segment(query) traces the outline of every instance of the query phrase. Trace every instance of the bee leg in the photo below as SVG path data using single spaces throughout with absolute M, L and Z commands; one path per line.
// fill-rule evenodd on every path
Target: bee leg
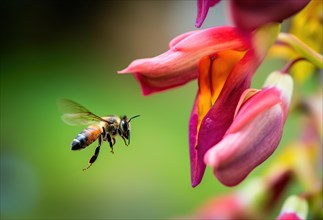
M 104 127 L 102 127 L 103 133 L 102 131 L 102 136 L 105 137 L 106 136 L 106 132 Z
M 118 131 L 119 134 L 122 138 L 126 146 L 128 146 L 127 142 L 125 138 L 122 134 L 119 128 Z
M 115 145 L 115 138 L 112 139 L 110 135 L 111 134 L 107 134 L 107 139 L 109 143 L 111 149 L 111 153 L 114 153 L 113 148 L 114 143 Z M 113 139 L 113 143 L 112 141 Z
M 95 150 L 95 151 L 94 155 L 90 158 L 89 162 L 89 166 L 85 168 L 83 168 L 83 172 L 84 171 L 91 167 L 92 165 L 96 160 L 98 156 L 100 151 L 101 141 L 102 137 L 101 139 L 101 135 L 100 134 L 98 141 L 98 145 L 96 149 Z
M 126 146 L 128 146 L 128 144 L 125 137 L 123 136 L 121 136 Z

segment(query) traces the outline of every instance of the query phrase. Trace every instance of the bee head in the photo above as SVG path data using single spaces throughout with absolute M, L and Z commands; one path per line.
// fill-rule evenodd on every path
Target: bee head
M 130 121 L 135 118 L 140 116 L 141 115 L 136 115 L 132 117 L 131 117 L 128 121 L 127 116 L 125 116 L 121 117 L 121 121 L 119 127 L 120 133 L 121 133 L 120 135 L 124 137 L 124 138 L 128 140 L 128 146 L 130 143 Z

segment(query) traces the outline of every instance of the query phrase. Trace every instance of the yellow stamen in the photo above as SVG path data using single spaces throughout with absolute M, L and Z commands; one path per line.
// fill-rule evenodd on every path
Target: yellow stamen
M 211 89 L 212 93 L 212 105 L 215 103 L 221 92 L 225 83 L 227 80 L 227 78 L 232 71 L 234 67 L 242 58 L 245 53 L 243 50 L 243 52 L 239 51 L 227 50 L 228 51 L 224 51 L 217 53 L 217 55 L 213 62 L 211 74 L 212 74 L 211 80 L 212 79 Z
M 235 65 L 239 62 L 244 55 L 246 51 L 238 51 L 228 50 L 226 51 L 222 51 L 210 56 L 203 57 L 200 61 L 199 66 L 199 75 L 198 80 L 199 88 L 198 111 L 198 130 L 202 120 L 206 114 L 218 98 L 229 75 L 233 69 Z

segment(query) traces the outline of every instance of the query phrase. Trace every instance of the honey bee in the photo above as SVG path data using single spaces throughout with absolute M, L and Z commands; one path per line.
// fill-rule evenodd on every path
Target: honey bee
M 80 150 L 85 148 L 91 144 L 98 139 L 98 145 L 95 150 L 94 155 L 89 159 L 89 164 L 83 171 L 89 168 L 96 160 L 99 154 L 102 141 L 108 141 L 111 149 L 111 153 L 114 153 L 113 148 L 116 142 L 115 136 L 120 135 L 127 147 L 130 143 L 130 121 L 135 118 L 141 115 L 136 115 L 128 119 L 127 116 L 123 116 L 119 117 L 115 115 L 110 115 L 102 117 L 97 116 L 87 109 L 81 105 L 71 100 L 67 99 L 60 99 L 58 102 L 59 107 L 64 114 L 62 116 L 62 120 L 66 123 L 70 125 L 90 125 L 86 128 L 75 137 L 71 144 L 71 150 Z

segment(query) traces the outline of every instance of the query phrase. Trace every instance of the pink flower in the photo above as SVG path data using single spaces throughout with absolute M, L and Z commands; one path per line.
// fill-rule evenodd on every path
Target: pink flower
M 146 95 L 182 85 L 198 77 L 199 89 L 192 112 L 189 124 L 189 136 L 192 186 L 195 187 L 199 184 L 203 176 L 206 166 L 204 162 L 204 155 L 208 149 L 220 141 L 226 131 L 232 122 L 235 109 L 241 95 L 245 89 L 249 88 L 251 79 L 254 73 L 264 57 L 268 49 L 274 41 L 277 34 L 277 26 L 274 25 L 263 28 L 252 33 L 244 33 L 233 27 L 220 27 L 186 33 L 177 37 L 170 42 L 170 49 L 166 52 L 156 57 L 136 60 L 131 63 L 127 68 L 117 73 L 134 73 L 135 77 L 139 81 L 144 95 Z
M 274 152 L 278 145 L 282 136 L 283 128 L 286 119 L 292 92 L 293 84 L 291 77 L 286 74 L 278 72 L 274 72 L 268 78 L 263 89 L 260 91 L 250 89 L 245 91 L 241 97 L 237 107 L 234 119 L 221 141 L 212 147 L 205 155 L 205 163 L 213 167 L 214 174 L 222 183 L 228 186 L 234 186 L 238 184 L 255 168 L 263 162 Z
M 308 4 L 310 0 L 279 0 L 281 1 L 273 0 L 232 0 L 229 1 L 230 5 L 230 10 L 232 19 L 236 26 L 245 30 L 254 30 L 259 27 L 265 24 L 272 22 L 280 22 L 298 12 Z M 210 7 L 214 7 L 213 6 L 220 1 L 197 0 L 198 6 L 198 13 L 196 21 L 196 27 L 200 27 L 204 20 Z
M 193 187 L 197 186 L 201 181 L 205 171 L 206 166 L 203 159 L 206 152 L 220 141 L 231 124 L 233 119 L 234 113 L 240 97 L 244 90 L 250 87 L 251 78 L 261 62 L 268 49 L 272 43 L 276 33 L 274 26 L 268 26 L 253 32 L 251 40 L 253 44 L 245 51 L 224 50 L 204 58 L 200 60 L 198 81 L 199 85 L 199 90 L 192 111 L 189 124 L 189 138 L 190 150 L 191 172 L 191 181 Z

